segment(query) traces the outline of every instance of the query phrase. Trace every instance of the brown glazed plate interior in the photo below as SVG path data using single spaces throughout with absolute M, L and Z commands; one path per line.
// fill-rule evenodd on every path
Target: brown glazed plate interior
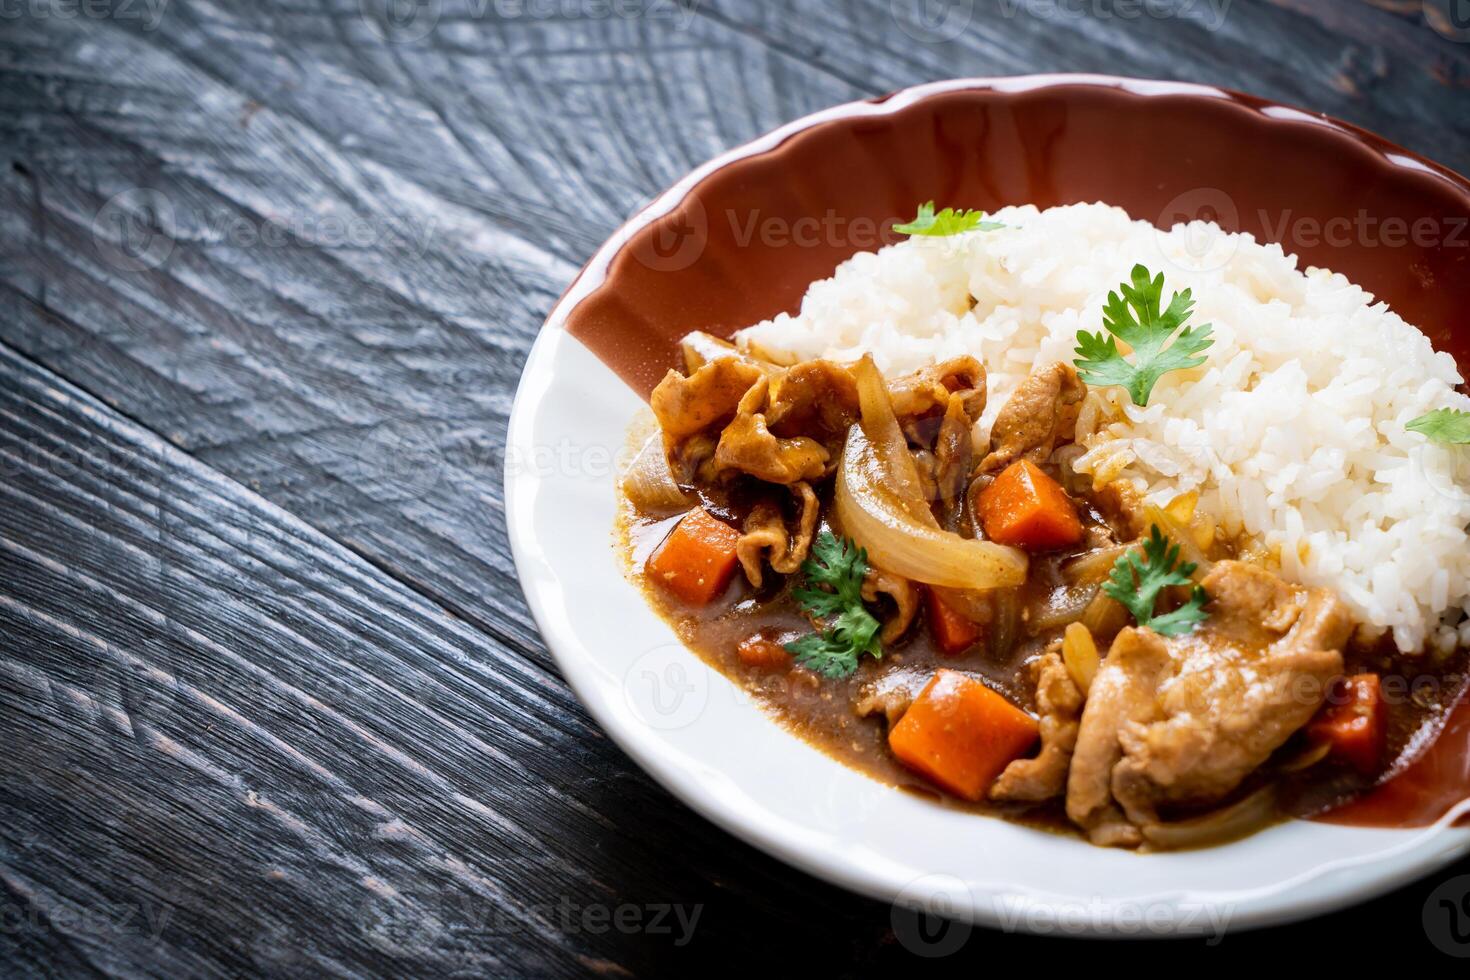
M 1470 365 L 1470 180 L 1349 124 L 1231 91 L 1195 85 L 1092 76 L 1061 75 L 942 81 L 809 116 L 705 165 L 654 202 L 595 257 L 553 315 L 642 395 L 673 365 L 676 339 L 696 328 L 723 336 L 782 311 L 795 311 L 806 288 L 854 253 L 898 241 L 890 227 L 924 201 L 987 210 L 1028 203 L 1041 207 L 1101 200 L 1164 228 L 1198 218 L 1281 245 L 1305 266 L 1331 268 L 1378 296 L 1466 367 Z
M 1199 218 L 1282 246 L 1300 265 L 1330 268 L 1369 290 L 1457 359 L 1462 377 L 1470 377 L 1470 180 L 1351 124 L 1233 91 L 1190 84 L 1074 74 L 942 81 L 816 113 L 712 161 L 669 190 L 609 241 L 566 292 L 549 322 L 567 329 L 643 397 L 676 361 L 677 341 L 692 329 L 723 336 L 784 311 L 795 313 L 807 288 L 852 254 L 901 240 L 891 229 L 924 201 L 986 210 L 1027 203 L 1040 207 L 1101 200 L 1164 228 Z M 1470 750 L 1470 703 L 1463 700 L 1442 737 L 1415 766 L 1331 819 L 1375 825 L 1421 825 L 1431 822 L 1462 796 Z

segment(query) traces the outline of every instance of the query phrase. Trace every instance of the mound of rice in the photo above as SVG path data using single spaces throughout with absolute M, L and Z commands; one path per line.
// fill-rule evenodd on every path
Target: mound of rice
M 978 429 L 984 435 L 1004 401 L 1033 366 L 1073 358 L 1077 330 L 1100 331 L 1104 301 L 1138 262 L 1165 276 L 1165 297 L 1189 286 L 1197 304 L 1190 325 L 1212 323 L 1216 340 L 1203 367 L 1164 376 L 1144 408 L 1134 407 L 1121 389 L 1092 389 L 1078 430 L 1087 451 L 1073 465 L 1100 483 L 1124 478 L 1158 504 L 1192 489 L 1228 535 L 1247 534 L 1279 559 L 1282 574 L 1296 582 L 1333 587 L 1352 608 L 1369 637 L 1388 631 L 1405 653 L 1470 642 L 1470 449 L 1436 445 L 1403 425 L 1431 408 L 1470 408 L 1453 357 L 1436 351 L 1414 327 L 1339 274 L 1298 265 L 1279 248 L 1199 222 L 1162 232 L 1114 207 L 1094 203 L 1039 210 L 1031 206 L 1007 208 L 992 216 L 1007 228 L 946 238 L 917 238 L 848 260 L 831 278 L 811 285 L 798 316 L 781 315 L 740 332 L 740 343 L 786 362 L 820 356 L 845 359 L 871 353 L 886 374 L 899 374 L 960 353 L 978 357 L 989 371 L 990 399 Z

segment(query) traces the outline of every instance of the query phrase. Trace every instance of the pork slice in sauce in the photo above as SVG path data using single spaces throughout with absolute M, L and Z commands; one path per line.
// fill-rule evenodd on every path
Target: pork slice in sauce
M 1029 664 L 1036 686 L 1036 703 L 1040 719 L 1041 748 L 1036 757 L 1013 761 L 1000 775 L 990 791 L 991 798 L 999 801 L 1038 802 L 1060 796 L 1065 790 L 1073 753 L 1077 741 L 1084 696 L 1073 680 L 1061 657 L 1061 640 L 1052 643 L 1044 653 Z
M 884 622 L 879 638 L 883 644 L 895 643 L 909 628 L 915 617 L 919 602 L 918 590 L 910 580 L 870 565 L 866 573 L 861 592 L 863 600 L 873 604 L 886 594 L 893 602 L 896 610 Z
M 859 413 L 856 388 L 849 372 L 836 363 L 812 360 L 787 370 L 773 372 L 758 379 L 739 401 L 734 419 L 722 430 L 710 471 L 700 476 L 713 479 L 736 471 L 770 483 L 786 485 L 819 480 L 829 476 L 848 429 Z
M 1086 390 L 1072 366 L 1064 362 L 1057 363 L 1033 371 L 1018 387 L 1000 411 L 992 427 L 991 436 L 992 449 L 982 461 L 979 470 L 982 474 L 997 474 L 1016 459 L 1027 458 L 1039 465 L 1047 459 L 1058 444 L 1071 439 L 1079 406 Z
M 770 483 L 787 484 L 822 479 L 833 454 L 817 440 L 807 436 L 779 437 L 770 431 L 764 411 L 769 393 L 770 382 L 764 375 L 745 395 L 739 403 L 735 417 L 720 435 L 713 461 L 713 470 L 708 476 L 710 480 L 730 471 L 744 473 Z
M 960 356 L 928 367 L 890 382 L 889 389 L 893 411 L 899 419 L 912 419 L 947 409 L 952 400 L 958 399 L 961 409 L 973 424 L 983 412 L 986 401 L 986 373 L 979 361 L 970 356 Z
M 1342 671 L 1341 649 L 1350 632 L 1350 622 L 1343 603 L 1329 590 L 1299 588 L 1254 565 L 1224 560 L 1201 583 L 1212 599 L 1209 619 L 1190 634 L 1169 639 L 1144 628 L 1121 630 L 1090 687 L 1067 785 L 1067 813 L 1097 844 L 1140 844 L 1159 823 L 1159 807 L 1174 804 L 1201 805 L 1220 801 L 1318 711 L 1332 679 Z
M 951 530 L 955 528 L 972 467 L 973 455 L 973 421 L 965 411 L 962 398 L 953 398 L 946 409 L 935 439 L 933 458 L 933 473 L 934 491 L 941 505 L 945 526 Z
M 736 554 L 751 586 L 758 589 L 763 585 L 765 564 L 780 574 L 795 573 L 807 559 L 819 518 L 819 501 L 809 483 L 801 482 L 792 485 L 791 490 L 799 509 L 793 530 L 788 531 L 786 518 L 775 501 L 763 500 L 753 506 L 743 522 L 742 534 L 736 545 Z
M 853 700 L 853 710 L 860 717 L 882 715 L 890 728 L 897 723 L 932 677 L 933 669 L 926 667 L 898 667 L 889 669 L 861 686 Z

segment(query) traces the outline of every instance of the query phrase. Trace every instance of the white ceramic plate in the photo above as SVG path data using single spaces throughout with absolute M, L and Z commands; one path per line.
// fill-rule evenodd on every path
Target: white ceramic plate
M 624 576 L 614 546 L 616 460 L 641 401 L 563 326 L 569 310 L 601 282 L 608 262 L 633 230 L 670 209 L 703 172 L 769 144 L 770 137 L 712 163 L 666 194 L 609 241 L 563 298 L 533 347 L 521 380 L 509 426 L 505 491 L 510 540 L 527 601 L 561 670 L 591 715 L 638 764 L 688 805 L 730 832 L 797 868 L 874 898 L 1006 930 L 1089 935 L 1206 935 L 1299 919 L 1365 900 L 1444 866 L 1470 851 L 1470 829 L 1440 825 L 1422 830 L 1382 830 L 1291 821 L 1221 848 L 1147 855 L 1107 848 L 932 804 L 853 771 L 785 731 L 738 688 L 685 649 Z

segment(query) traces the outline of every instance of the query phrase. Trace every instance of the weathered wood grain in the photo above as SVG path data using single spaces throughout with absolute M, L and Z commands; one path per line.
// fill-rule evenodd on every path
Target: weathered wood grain
M 914 1 L 644 3 L 599 17 L 590 3 L 559 3 L 550 15 L 487 0 L 444 0 L 427 36 L 387 43 L 361 14 L 377 0 L 169 1 L 156 25 L 139 16 L 23 16 L 0 21 L 0 343 L 0 563 L 0 960 L 37 973 L 193 974 L 280 973 L 651 974 L 709 966 L 853 973 L 911 965 L 884 908 L 837 893 L 734 843 L 654 788 L 587 720 L 555 673 L 521 599 L 505 541 L 500 483 L 506 417 L 524 356 L 546 311 L 584 258 L 633 210 L 700 161 L 797 115 L 932 77 L 1082 69 L 1220 83 L 1337 114 L 1470 171 L 1470 47 L 1434 33 L 1412 9 L 1347 2 L 1234 0 L 1214 30 L 1204 0 L 1187 17 L 1121 19 L 1110 0 L 1083 17 L 1041 0 Z M 684 903 L 704 908 L 695 941 L 540 921 L 562 899 L 581 905 Z M 1364 929 L 1418 949 L 1424 885 L 1291 934 L 1293 942 L 1322 944 Z M 936 9 L 970 11 L 955 37 L 914 36 Z M 973 973 L 992 936 L 974 938 L 948 965 Z M 1220 948 L 1257 958 L 1268 937 L 1245 936 Z M 1044 945 L 1004 936 L 1007 954 L 1025 956 Z
M 1464 173 L 1470 164 L 1470 44 L 1455 43 L 1407 12 L 1395 13 L 1360 0 L 1159 0 L 1145 4 L 1124 0 L 1011 0 L 859 0 L 835 5 L 816 0 L 754 5 L 731 0 L 712 0 L 702 11 L 807 63 L 881 92 L 930 78 L 1074 71 L 1184 80 L 1225 86 L 1335 115 L 1381 133 Z
M 635 770 L 589 724 L 560 684 L 307 526 L 0 347 L 0 568 L 0 745 L 0 948 L 39 964 L 60 950 L 103 972 L 193 974 L 267 969 L 321 974 L 461 971 L 478 975 L 575 975 L 585 960 L 641 971 L 686 948 L 680 937 L 563 926 L 558 907 L 681 904 L 711 915 L 738 894 L 739 922 L 704 923 L 713 932 L 780 919 L 786 903 L 823 904 L 836 892 L 793 874 L 690 816 Z M 876 944 L 887 924 L 883 910 L 844 901 L 843 929 Z M 729 889 L 715 883 L 728 860 L 742 881 Z

